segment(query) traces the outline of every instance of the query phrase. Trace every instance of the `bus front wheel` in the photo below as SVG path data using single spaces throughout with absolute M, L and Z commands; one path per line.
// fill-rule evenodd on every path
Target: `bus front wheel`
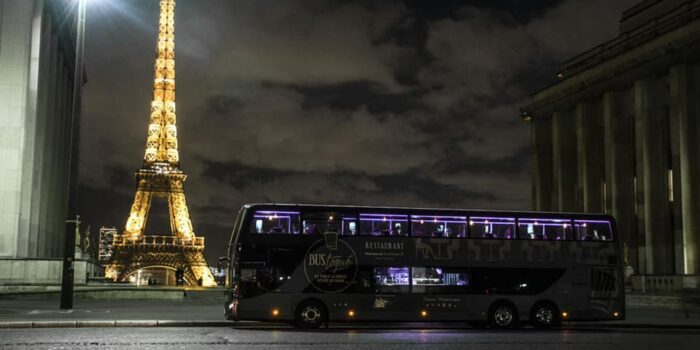
M 489 312 L 489 324 L 491 328 L 500 329 L 504 329 L 511 328 L 516 326 L 518 322 L 517 312 L 515 308 L 512 304 L 505 302 L 501 302 L 492 306 Z
M 297 308 L 296 314 L 295 316 L 296 326 L 300 328 L 318 328 L 327 320 L 327 314 L 324 305 L 318 301 L 310 300 L 301 303 Z
M 532 325 L 536 328 L 545 329 L 551 328 L 559 326 L 561 320 L 557 308 L 552 304 L 548 302 L 543 302 L 535 305 L 532 310 L 531 315 L 531 321 Z

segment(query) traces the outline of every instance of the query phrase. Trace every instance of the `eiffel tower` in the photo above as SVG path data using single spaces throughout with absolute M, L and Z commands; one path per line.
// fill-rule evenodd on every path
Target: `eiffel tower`
M 204 237 L 196 237 L 190 219 L 183 186 L 187 176 L 180 168 L 177 137 L 176 118 L 175 89 L 174 16 L 175 0 L 160 0 L 160 16 L 152 100 L 150 116 L 143 166 L 136 173 L 137 186 L 134 201 L 122 235 L 115 235 L 113 239 L 113 254 L 105 272 L 105 276 L 116 281 L 128 281 L 132 278 L 141 278 L 140 273 L 144 271 L 164 270 L 165 275 L 174 281 L 174 271 L 181 270 L 186 285 L 216 286 L 215 280 L 203 256 Z M 168 236 L 148 235 L 143 234 L 151 203 L 154 197 L 167 198 L 169 209 L 170 223 L 172 234 Z

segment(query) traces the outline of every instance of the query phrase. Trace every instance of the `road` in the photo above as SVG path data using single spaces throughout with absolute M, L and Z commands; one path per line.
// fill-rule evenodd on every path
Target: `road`
M 663 329 L 610 329 L 598 328 L 539 331 L 528 329 L 508 331 L 494 331 L 452 327 L 448 328 L 410 329 L 405 328 L 383 329 L 353 328 L 335 328 L 317 331 L 302 331 L 289 328 L 268 326 L 253 326 L 242 328 L 225 327 L 209 328 L 95 328 L 0 329 L 0 349 L 233 349 L 323 349 L 344 350 L 379 349 L 383 350 L 440 349 L 511 349 L 515 350 L 582 349 L 602 350 L 607 349 L 670 349 L 674 350 L 697 349 L 700 342 L 700 333 L 695 330 Z

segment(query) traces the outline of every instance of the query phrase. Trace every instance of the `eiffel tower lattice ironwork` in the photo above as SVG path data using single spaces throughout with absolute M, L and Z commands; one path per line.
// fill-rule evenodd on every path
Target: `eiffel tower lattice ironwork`
M 175 0 L 160 0 L 160 16 L 152 100 L 143 167 L 136 172 L 137 188 L 124 233 L 113 237 L 113 254 L 104 275 L 116 281 L 126 281 L 128 277 L 145 268 L 152 267 L 183 271 L 185 283 L 192 285 L 215 286 L 215 280 L 203 256 L 204 238 L 195 235 L 190 218 L 183 186 L 186 176 L 180 168 L 176 124 L 175 83 L 174 18 Z M 168 236 L 144 235 L 144 231 L 151 203 L 153 197 L 166 197 L 168 202 L 172 235 Z

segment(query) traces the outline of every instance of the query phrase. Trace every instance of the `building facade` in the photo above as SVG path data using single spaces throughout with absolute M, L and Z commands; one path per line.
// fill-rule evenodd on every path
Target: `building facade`
M 70 136 L 72 131 L 77 139 L 77 120 L 71 131 L 71 115 L 73 95 L 76 37 L 77 1 L 65 0 L 0 0 L 0 284 L 32 283 L 47 284 L 60 283 L 62 254 L 64 249 L 65 224 L 69 193 L 75 185 L 76 173 L 68 160 L 71 153 L 75 165 L 77 152 L 77 141 L 71 147 Z M 75 276 L 85 276 L 79 271 L 86 264 L 77 263 Z
M 676 0 L 646 0 L 623 12 L 619 26 L 619 36 L 564 63 L 556 82 L 535 93 L 528 105 L 522 108 L 520 116 L 531 124 L 533 206 L 535 210 L 555 211 L 605 212 L 615 216 L 620 236 L 626 247 L 626 259 L 635 274 L 632 280 L 636 288 L 657 289 L 697 288 L 700 271 L 700 1 Z

